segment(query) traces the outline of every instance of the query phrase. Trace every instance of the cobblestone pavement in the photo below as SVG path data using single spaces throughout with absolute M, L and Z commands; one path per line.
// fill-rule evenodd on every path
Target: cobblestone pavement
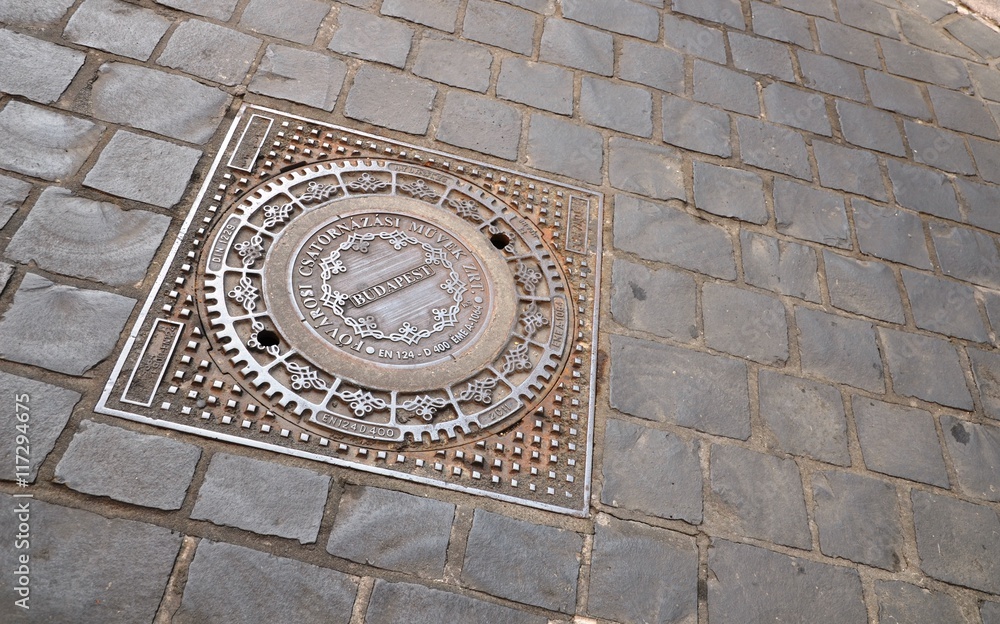
M 531 622 L 929 622 L 1000 624 L 1000 129 L 1000 32 L 942 0 L 64 0 L 0 0 L 0 358 L 0 622 Z M 607 196 L 605 270 L 591 517 L 572 518 L 134 424 L 91 411 L 120 347 L 234 116 L 247 101 L 601 189 Z M 30 486 L 14 483 L 17 427 L 25 396 L 30 414 Z M 30 573 L 18 573 L 24 529 L 30 529 Z M 30 611 L 15 606 L 30 589 Z

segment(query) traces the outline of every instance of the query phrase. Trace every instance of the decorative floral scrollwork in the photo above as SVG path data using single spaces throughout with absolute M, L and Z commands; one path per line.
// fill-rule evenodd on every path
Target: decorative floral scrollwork
M 530 306 L 520 315 L 520 323 L 524 326 L 525 336 L 530 337 L 543 326 L 549 325 L 549 319 L 540 312 L 535 302 L 531 302 Z
M 476 202 L 470 199 L 460 200 L 451 199 L 447 202 L 456 212 L 461 217 L 479 223 L 483 221 Z
M 264 250 L 262 237 L 258 234 L 255 234 L 247 241 L 235 244 L 233 248 L 237 251 L 241 259 L 242 264 L 247 268 L 252 267 L 256 261 L 264 255 Z
M 401 406 L 403 410 L 413 412 L 422 419 L 427 422 L 431 422 L 434 418 L 438 410 L 446 405 L 446 400 L 439 398 L 434 398 L 427 395 L 421 395 L 415 399 L 403 402 Z M 397 420 L 402 423 L 406 423 L 410 418 L 403 414 L 397 414 Z
M 492 392 L 497 385 L 498 381 L 496 377 L 487 377 L 487 378 L 473 381 L 467 383 L 467 388 L 456 396 L 460 401 L 472 401 L 487 405 L 491 404 L 493 400 L 492 396 Z
M 518 260 L 515 276 L 516 281 L 519 283 L 527 294 L 533 294 L 542 278 L 541 274 L 529 265 Z
M 265 331 L 265 325 L 259 321 L 254 320 L 252 324 L 252 333 L 247 342 L 247 346 L 254 349 L 262 350 L 276 358 L 280 353 L 280 349 L 278 345 L 262 345 L 259 338 L 260 333 Z
M 527 356 L 528 352 L 528 345 L 525 343 L 521 343 L 512 347 L 504 356 L 504 363 L 502 369 L 503 375 L 509 375 L 516 371 L 521 371 L 530 369 L 533 365 Z
M 353 392 L 345 392 L 337 394 L 340 398 L 349 404 L 356 417 L 362 418 L 376 410 L 384 410 L 389 406 L 385 401 L 374 396 L 369 392 L 358 390 Z
M 264 223 L 264 227 L 270 229 L 279 223 L 283 223 L 289 220 L 291 213 L 294 208 L 293 204 L 290 203 L 281 205 L 267 205 L 263 207 Z
M 238 283 L 227 295 L 243 306 L 247 313 L 251 313 L 256 309 L 256 305 L 259 295 L 259 291 L 248 276 L 243 276 Z
M 424 199 L 432 202 L 437 200 L 441 196 L 436 193 L 422 180 L 418 179 L 410 183 L 399 185 L 399 189 L 418 199 Z
M 314 181 L 307 183 L 307 190 L 298 199 L 303 203 L 311 203 L 325 200 L 338 193 L 340 189 L 337 185 L 333 184 L 327 185 L 322 185 Z
M 291 376 L 291 385 L 294 390 L 306 390 L 311 389 L 324 390 L 328 387 L 326 381 L 320 378 L 317 372 L 307 365 L 300 365 L 294 362 L 286 362 L 285 367 Z
M 353 191 L 358 191 L 370 193 L 376 191 L 384 189 L 391 184 L 387 181 L 380 179 L 365 171 L 357 180 L 348 184 L 348 188 Z

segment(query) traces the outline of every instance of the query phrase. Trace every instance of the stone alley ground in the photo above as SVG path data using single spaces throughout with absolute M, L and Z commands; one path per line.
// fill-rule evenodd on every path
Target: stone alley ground
M 703 623 L 789 622 L 1000 623 L 1000 31 L 965 10 L 934 0 L 0 0 L 0 616 L 0 623 L 264 622 Z M 596 345 L 597 364 L 592 486 L 587 517 L 567 515 L 129 421 L 95 411 L 105 384 L 242 105 L 254 104 L 588 189 L 604 196 L 600 321 Z M 545 431 L 558 443 L 576 428 Z

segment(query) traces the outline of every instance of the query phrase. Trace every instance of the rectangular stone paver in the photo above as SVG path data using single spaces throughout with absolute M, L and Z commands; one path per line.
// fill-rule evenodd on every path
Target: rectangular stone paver
M 4 29 L 0 29 L 0 56 L 3 60 L 0 70 L 0 92 L 16 95 L 21 95 L 38 102 L 46 104 L 56 101 L 67 88 L 84 63 L 85 55 L 78 51 Z
M 664 91 L 677 94 L 684 94 L 684 59 L 682 55 L 660 46 L 629 40 L 624 40 L 619 59 L 619 77 L 624 80 L 643 84 Z
M 965 381 L 965 376 L 955 347 L 943 339 L 880 328 L 879 332 L 885 345 L 889 371 L 892 377 L 893 389 L 899 394 L 920 398 L 928 401 L 970 411 L 973 407 L 973 402 Z
M 548 618 L 462 595 L 410 583 L 388 581 L 376 579 L 365 617 L 366 624 L 396 624 L 400 622 L 411 624 L 440 624 L 444 622 L 475 621 L 499 624 L 547 624 Z
M 687 199 L 687 194 L 684 184 L 683 164 L 680 152 L 676 150 L 620 137 L 612 137 L 609 141 L 610 152 L 609 175 L 611 185 L 617 189 L 636 193 L 657 199 Z
M 412 71 L 416 75 L 449 85 L 484 93 L 489 86 L 493 56 L 486 47 L 455 40 L 426 37 L 421 42 Z
M 774 206 L 777 230 L 782 233 L 801 239 L 808 240 L 836 247 L 850 248 L 849 224 L 843 198 L 839 194 L 783 179 L 776 179 L 773 186 Z
M 654 41 L 659 37 L 659 15 L 654 9 L 630 0 L 563 0 L 562 12 L 564 17 L 610 31 Z
M 428 128 L 432 106 L 437 90 L 432 84 L 423 80 L 366 65 L 356 75 L 351 89 L 348 95 L 344 112 L 347 117 L 393 129 L 416 134 L 423 134 Z
M 741 116 L 737 121 L 737 127 L 740 140 L 740 157 L 745 164 L 811 181 L 812 175 L 806 146 L 802 135 L 792 130 L 773 124 Z
M 381 9 L 382 14 L 402 18 L 409 21 L 447 32 L 455 32 L 457 15 L 460 4 L 459 0 L 384 0 Z
M 543 63 L 538 63 L 515 57 L 504 58 L 496 86 L 497 96 L 503 99 L 522 103 L 537 108 L 565 115 L 573 114 L 573 73 L 563 68 Z
M 887 168 L 896 200 L 902 206 L 951 220 L 960 220 L 959 208 L 954 189 L 948 177 L 932 169 L 916 166 L 893 160 L 887 160 Z
M 347 71 L 347 66 L 342 60 L 321 54 L 275 44 L 268 46 L 257 70 L 247 88 L 251 92 L 273 97 L 297 102 L 328 111 L 332 111 L 340 94 Z
M 466 7 L 462 33 L 465 38 L 504 48 L 519 54 L 530 56 L 534 48 L 534 34 L 537 16 L 531 13 L 512 6 L 491 0 L 471 0 Z
M 436 134 L 437 138 L 446 143 L 479 151 L 495 156 L 512 160 L 517 157 L 522 124 L 522 115 L 520 111 L 504 103 L 488 98 L 459 91 L 451 91 L 445 98 L 442 114 L 442 120 Z
M 694 161 L 694 191 L 696 208 L 724 217 L 734 217 L 744 221 L 760 224 L 766 223 L 770 217 L 766 209 L 762 178 L 754 173 L 698 161 Z
M 1000 541 L 994 538 L 1000 531 L 1000 520 L 992 508 L 914 489 L 911 493 L 917 544 L 921 569 L 933 577 L 944 581 L 977 589 L 994 594 L 1000 594 Z
M 744 276 L 747 283 L 762 288 L 814 302 L 820 301 L 817 255 L 811 247 L 744 230 L 740 235 Z
M 619 258 L 613 266 L 611 305 L 611 314 L 616 321 L 632 329 L 648 332 L 680 342 L 689 342 L 698 337 L 696 313 L 696 287 L 694 279 L 688 274 L 667 268 L 654 269 Z M 651 306 L 648 302 L 658 302 L 656 306 Z
M 1000 355 L 992 351 L 986 351 L 968 347 L 967 352 L 971 363 L 976 385 L 984 411 L 989 418 L 1000 419 Z
M 702 300 L 705 340 L 709 347 L 763 364 L 777 365 L 788 359 L 788 331 L 785 315 L 785 308 L 777 298 L 726 284 L 706 283 L 702 289 Z
M 612 75 L 614 59 L 613 38 L 610 34 L 589 28 L 569 21 L 549 17 L 545 22 L 541 42 L 540 60 L 576 69 L 588 71 L 607 76 Z
M 911 303 L 915 324 L 920 328 L 978 342 L 986 342 L 988 338 L 987 330 L 981 316 L 973 287 L 963 283 L 915 271 L 903 270 L 902 275 L 908 297 Z
M 957 472 L 959 488 L 968 495 L 987 501 L 1000 501 L 1000 427 L 970 423 L 948 415 L 942 415 L 941 425 L 947 449 Z
M 74 13 L 68 23 L 63 35 L 72 42 L 143 61 L 147 60 L 160 40 L 171 24 L 169 20 L 148 9 L 141 8 L 119 0 L 85 0 Z
M 22 2 L 18 0 L 6 0 L 0 3 L 0 22 L 16 25 L 37 26 L 47 25 L 58 21 L 63 17 L 70 6 L 74 4 L 74 0 L 36 0 L 32 2 Z
M 602 168 L 604 160 L 604 142 L 602 136 L 595 130 L 546 115 L 532 114 L 529 122 L 528 141 L 525 161 L 528 166 L 544 171 L 572 177 L 598 185 L 603 179 Z
M 394 20 L 380 17 L 346 6 L 340 8 L 337 16 L 338 26 L 329 44 L 329 49 L 348 56 L 380 62 L 399 67 L 404 66 L 412 44 L 413 28 Z
M 211 81 L 227 85 L 234 85 L 242 82 L 249 68 L 255 60 L 262 40 L 228 28 L 199 20 L 190 20 L 183 23 L 175 29 L 163 51 L 156 60 L 159 65 L 181 70 L 186 73 Z
M 39 467 L 51 451 L 69 419 L 73 409 L 81 397 L 80 393 L 69 389 L 0 371 L 0 398 L 8 408 L 0 412 L 0 425 L 12 434 L 0 448 L 0 459 L 3 463 L 0 469 L 0 480 L 15 481 L 17 472 L 23 473 L 20 478 L 31 484 L 35 481 Z M 14 459 L 17 445 L 12 442 L 20 432 L 17 427 L 26 423 L 30 441 L 28 461 Z
M 934 222 L 929 225 L 934 246 L 943 272 L 958 279 L 995 289 L 1000 288 L 1000 252 L 998 252 L 996 239 L 984 233 L 967 228 L 955 227 Z
M 23 203 L 32 189 L 32 184 L 9 176 L 0 175 L 0 228 L 3 228 L 18 209 Z
M 894 323 L 902 324 L 905 320 L 901 296 L 896 281 L 896 277 L 887 264 L 875 261 L 862 261 L 824 250 L 823 256 L 831 302 L 836 307 L 861 315 Z
M 795 455 L 803 455 L 821 461 L 844 466 L 851 464 L 848 448 L 847 422 L 840 392 L 835 387 L 762 369 L 758 375 L 759 412 L 764 425 L 774 442 L 777 450 Z
M 313 43 L 323 20 L 331 9 L 329 4 L 318 0 L 251 0 L 243 11 L 239 25 L 254 32 L 276 37 L 308 46 Z
M 893 207 L 883 207 L 854 197 L 851 201 L 854 217 L 855 229 L 861 251 L 866 254 L 923 269 L 931 269 L 931 264 L 925 241 L 922 223 L 919 217 L 913 213 Z
M 855 395 L 852 401 L 853 410 L 865 464 L 869 469 L 885 474 L 948 488 L 949 483 L 940 445 L 931 415 L 924 410 L 875 400 Z
M 157 4 L 164 5 L 198 15 L 209 17 L 223 21 L 228 21 L 232 15 L 239 0 L 155 0 Z
M 584 75 L 581 86 L 579 108 L 582 119 L 590 124 L 642 137 L 648 138 L 652 136 L 652 95 L 647 89 L 617 84 L 607 80 Z
M 64 179 L 75 174 L 97 145 L 105 126 L 83 119 L 69 116 L 46 109 L 16 101 L 9 101 L 0 113 L 0 168 L 51 181 Z
M 935 591 L 898 581 L 877 581 L 875 587 L 880 621 L 911 622 L 915 623 L 960 622 L 965 619 L 960 608 L 954 598 L 946 593 Z M 991 623 L 984 618 L 984 624 Z
M 664 42 L 672 48 L 700 58 L 719 63 L 726 63 L 726 52 L 723 32 L 717 29 L 705 26 L 697 22 L 667 13 L 663 17 Z
M 896 488 L 886 482 L 850 473 L 829 471 L 814 474 L 812 480 L 813 499 L 816 504 L 815 518 L 819 530 L 820 550 L 830 557 L 839 557 L 889 570 L 897 570 L 903 562 L 903 532 L 899 517 Z
M 724 111 L 709 106 L 696 103 L 686 99 L 664 94 L 662 102 L 663 125 L 662 130 L 664 141 L 678 147 L 726 158 L 732 155 L 730 116 Z
M 884 392 L 884 373 L 872 323 L 800 307 L 795 308 L 795 318 L 799 331 L 799 344 L 803 371 L 834 382 L 843 383 L 874 392 Z

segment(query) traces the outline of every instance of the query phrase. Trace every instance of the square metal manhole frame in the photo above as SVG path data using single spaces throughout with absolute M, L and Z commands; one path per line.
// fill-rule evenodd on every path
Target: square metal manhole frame
M 191 434 L 580 517 L 588 516 L 592 475 L 604 198 L 599 192 L 448 153 L 256 105 L 244 104 L 237 114 L 129 334 L 94 410 L 100 413 Z M 541 395 L 501 428 L 432 448 L 417 444 L 388 446 L 332 430 L 328 436 L 317 432 L 315 415 L 310 423 L 279 410 L 245 381 L 220 368 L 217 359 L 227 353 L 198 299 L 203 287 L 197 274 L 204 254 L 212 252 L 207 239 L 226 214 L 232 214 L 269 180 L 313 163 L 350 160 L 361 163 L 389 162 L 458 179 L 497 198 L 515 213 L 514 222 L 528 221 L 545 240 L 565 276 L 565 298 L 570 308 L 564 359 Z

